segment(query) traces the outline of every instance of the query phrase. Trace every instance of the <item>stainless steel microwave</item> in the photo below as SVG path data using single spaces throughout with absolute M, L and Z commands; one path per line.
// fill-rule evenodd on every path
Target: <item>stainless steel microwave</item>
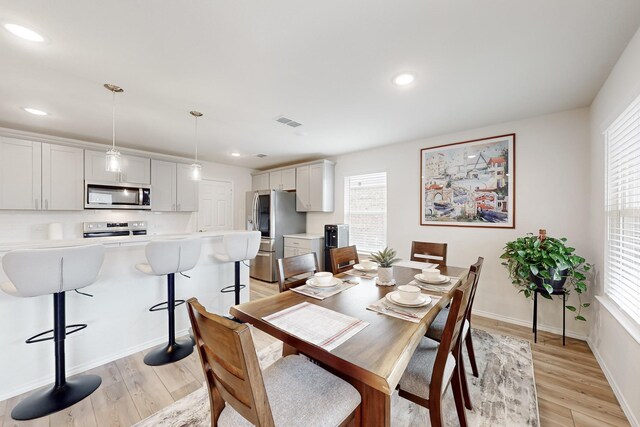
M 151 210 L 151 187 L 147 185 L 106 183 L 92 182 L 85 182 L 85 209 L 120 209 Z

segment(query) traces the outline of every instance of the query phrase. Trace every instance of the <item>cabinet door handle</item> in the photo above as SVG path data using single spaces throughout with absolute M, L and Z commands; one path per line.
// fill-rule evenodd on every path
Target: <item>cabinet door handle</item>
M 39 199 L 34 199 L 35 203 L 35 210 L 39 210 Z
M 45 205 L 44 209 L 46 210 L 50 209 L 48 207 L 48 199 L 45 199 Z

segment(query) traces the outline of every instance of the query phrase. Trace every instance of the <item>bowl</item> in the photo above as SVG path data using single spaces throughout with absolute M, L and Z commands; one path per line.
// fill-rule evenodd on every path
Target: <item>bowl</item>
M 330 272 L 318 272 L 314 274 L 314 281 L 318 284 L 324 285 L 329 284 L 334 275 Z
M 402 302 L 411 303 L 416 302 L 419 298 L 421 294 L 420 288 L 416 286 L 412 285 L 403 285 L 397 287 L 399 297 Z
M 434 281 L 439 279 L 440 277 L 440 270 L 436 268 L 429 268 L 427 269 L 422 269 L 422 275 L 424 279 Z
M 360 262 L 360 266 L 365 270 L 372 270 L 376 268 L 378 266 L 377 263 L 376 263 L 372 261 L 366 260 Z

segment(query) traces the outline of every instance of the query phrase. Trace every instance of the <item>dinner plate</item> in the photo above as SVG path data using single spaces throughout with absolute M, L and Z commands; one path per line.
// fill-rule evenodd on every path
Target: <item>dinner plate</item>
M 413 303 L 407 303 L 400 300 L 398 291 L 394 291 L 386 294 L 387 301 L 388 300 L 394 304 L 401 306 L 408 307 L 422 307 L 427 305 L 431 303 L 431 297 L 427 295 L 423 294 L 420 295 L 419 302 Z
M 366 268 L 362 265 L 360 264 L 356 264 L 352 266 L 355 269 L 362 272 L 368 272 L 377 271 L 378 267 L 376 264 L 373 268 Z
M 450 280 L 449 276 L 439 275 L 439 279 L 434 281 L 426 279 L 421 273 L 414 275 L 415 279 L 421 282 L 429 284 L 436 284 L 434 285 L 440 284 L 444 284 L 448 283 Z
M 342 283 L 342 280 L 338 278 L 334 277 L 332 277 L 330 281 L 326 284 L 320 284 L 316 283 L 315 279 L 311 278 L 306 281 L 306 284 L 312 287 L 319 288 L 328 288 L 337 286 L 337 285 Z

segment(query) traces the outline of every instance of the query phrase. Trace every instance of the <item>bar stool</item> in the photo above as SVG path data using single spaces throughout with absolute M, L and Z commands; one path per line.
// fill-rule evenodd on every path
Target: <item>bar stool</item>
M 189 356 L 193 350 L 193 341 L 178 342 L 175 337 L 175 307 L 184 304 L 185 300 L 175 300 L 175 273 L 182 273 L 195 267 L 199 259 L 201 250 L 201 238 L 195 238 L 152 241 L 146 245 L 145 252 L 148 263 L 141 263 L 134 266 L 141 272 L 149 275 L 160 276 L 167 275 L 167 301 L 152 306 L 149 311 L 168 310 L 168 343 L 164 346 L 151 351 L 143 358 L 146 365 L 157 366 L 172 363 Z
M 10 295 L 18 297 L 34 297 L 49 294 L 53 294 L 54 329 L 36 335 L 26 340 L 28 344 L 50 340 L 54 340 L 55 362 L 55 381 L 53 386 L 35 393 L 24 399 L 12 410 L 11 417 L 16 420 L 28 420 L 49 415 L 73 405 L 88 396 L 100 386 L 101 378 L 96 375 L 77 376 L 70 380 L 66 380 L 65 363 L 65 336 L 86 328 L 86 324 L 66 325 L 65 292 L 82 288 L 95 282 L 103 262 L 105 249 L 101 244 L 77 247 L 49 249 L 17 250 L 9 252 L 2 258 L 2 266 L 10 282 L 0 284 L 0 289 Z M 53 336 L 45 337 L 52 332 Z
M 223 235 L 222 241 L 214 244 L 214 254 L 211 256 L 216 260 L 222 262 L 234 262 L 235 272 L 235 281 L 233 285 L 227 286 L 221 289 L 220 293 L 227 293 L 234 292 L 236 305 L 240 303 L 240 290 L 246 287 L 240 283 L 240 262 L 242 261 L 254 259 L 258 252 L 260 246 L 261 236 L 261 232 L 257 231 L 244 231 L 242 232 L 234 232 Z

